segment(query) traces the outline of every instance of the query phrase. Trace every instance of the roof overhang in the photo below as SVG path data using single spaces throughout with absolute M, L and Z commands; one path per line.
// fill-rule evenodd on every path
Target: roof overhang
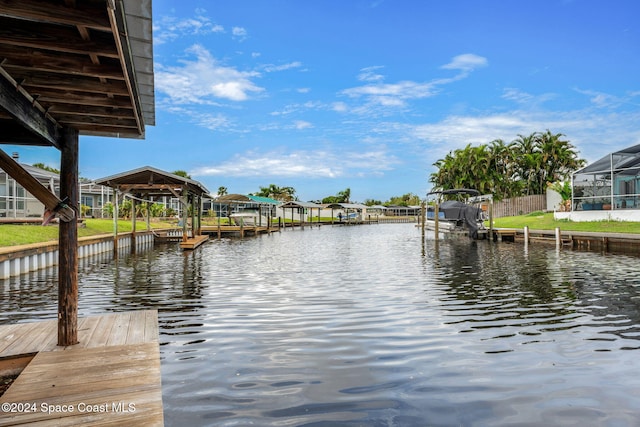
M 143 194 L 147 196 L 182 195 L 187 192 L 201 196 L 205 196 L 210 192 L 199 182 L 194 180 L 170 173 L 148 166 L 140 168 L 96 180 L 95 183 L 101 185 L 111 187 L 120 191 L 135 194 Z
M 80 135 L 138 138 L 144 137 L 146 125 L 155 125 L 155 103 L 154 96 L 151 0 L 24 0 L 18 1 L 0 0 L 0 130 L 0 143 L 23 145 L 59 146 L 61 127 L 76 129 Z

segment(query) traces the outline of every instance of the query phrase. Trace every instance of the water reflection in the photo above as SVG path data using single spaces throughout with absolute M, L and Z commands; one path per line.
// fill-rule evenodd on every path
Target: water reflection
M 159 309 L 165 416 L 167 425 L 307 425 L 376 426 L 560 424 L 609 425 L 639 425 L 640 381 L 632 374 L 639 364 L 636 351 L 639 346 L 639 281 L 635 257 L 564 251 L 544 246 L 509 244 L 461 241 L 422 241 L 419 230 L 409 224 L 351 227 L 329 227 L 282 232 L 255 238 L 214 240 L 190 253 L 169 245 L 113 260 L 98 257 L 82 265 L 79 308 L 82 315 L 150 307 Z M 55 316 L 57 296 L 55 271 L 5 280 L 0 288 L 2 323 Z

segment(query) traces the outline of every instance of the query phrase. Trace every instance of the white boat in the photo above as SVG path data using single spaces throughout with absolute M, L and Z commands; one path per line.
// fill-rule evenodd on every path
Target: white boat
M 241 212 L 234 213 L 229 216 L 234 225 L 241 226 L 262 226 L 266 227 L 268 224 L 268 218 L 263 215 L 259 215 L 259 212 L 247 211 L 243 211 Z

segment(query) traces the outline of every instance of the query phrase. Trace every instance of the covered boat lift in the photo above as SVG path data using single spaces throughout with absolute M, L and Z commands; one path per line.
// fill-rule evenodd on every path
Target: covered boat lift
M 332 210 L 332 218 L 335 217 L 333 213 L 335 209 L 341 209 L 345 211 L 346 215 L 346 221 L 340 221 L 348 224 L 361 222 L 364 220 L 364 216 L 368 206 L 366 205 L 354 203 L 331 203 L 325 207 Z M 355 212 L 356 216 L 360 216 L 360 219 L 350 218 L 350 211 Z
M 60 198 L 28 174 L 17 162 L 0 150 L 0 167 L 45 205 L 45 221 L 55 216 L 59 218 L 58 346 L 68 346 L 78 343 L 78 244 L 77 221 L 79 210 L 78 156 L 80 135 L 134 138 L 144 138 L 146 125 L 155 125 L 151 1 L 125 0 L 58 1 L 50 0 L 25 0 L 18 2 L 0 2 L 0 58 L 0 143 L 5 144 L 54 147 L 60 150 Z
M 182 226 L 183 231 L 181 247 L 185 249 L 194 249 L 202 243 L 207 240 L 207 236 L 203 236 L 201 232 L 202 212 L 202 200 L 209 192 L 200 182 L 148 166 L 140 168 L 96 180 L 97 184 L 113 188 L 114 192 L 114 252 L 116 256 L 118 251 L 117 242 L 118 207 L 120 198 L 130 194 L 132 202 L 132 250 L 135 250 L 135 241 L 136 223 L 135 206 L 138 201 L 153 203 L 156 198 L 166 196 L 177 198 L 183 207 Z M 188 228 L 187 213 L 191 211 L 191 229 Z
M 286 220 L 286 210 L 289 209 L 291 210 L 291 214 L 292 228 L 294 223 L 294 211 L 298 210 L 300 221 L 300 226 L 304 229 L 306 211 L 310 210 L 312 213 L 314 209 L 318 209 L 318 225 L 320 225 L 320 214 L 323 207 L 322 205 L 312 202 L 293 201 L 289 201 L 279 206 L 283 211 Z M 313 225 L 312 221 L 310 225 Z M 286 222 L 284 225 L 286 226 Z

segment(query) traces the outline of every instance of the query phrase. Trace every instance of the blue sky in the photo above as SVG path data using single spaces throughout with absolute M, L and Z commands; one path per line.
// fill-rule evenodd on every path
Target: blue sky
M 399 0 L 270 0 L 197 1 L 153 0 L 156 103 L 156 126 L 147 128 L 146 140 L 80 137 L 80 172 L 83 177 L 98 178 L 147 165 L 170 171 L 184 169 L 214 193 L 223 185 L 232 193 L 250 193 L 270 184 L 294 187 L 300 200 L 317 200 L 350 187 L 353 201 L 381 200 L 411 192 L 423 196 L 429 190 L 428 175 L 434 171 L 432 164 L 450 151 L 470 143 L 476 145 L 501 138 L 508 142 L 538 130 L 564 134 L 586 160 L 594 161 L 613 150 L 640 143 L 640 3 L 635 0 L 439 1 Z M 60 165 L 57 150 L 17 147 L 22 161 Z

